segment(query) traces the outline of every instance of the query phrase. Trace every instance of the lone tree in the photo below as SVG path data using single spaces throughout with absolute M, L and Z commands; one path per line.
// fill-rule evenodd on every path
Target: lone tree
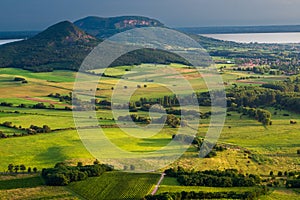
M 11 174 L 13 172 L 14 166 L 13 164 L 9 164 L 8 166 L 8 170 Z
M 23 164 L 21 166 L 20 164 L 20 169 L 24 174 L 24 172 L 26 169 L 25 165 Z
M 14 166 L 15 173 L 18 173 L 19 169 L 20 169 L 19 165 L 15 165 L 17 166 Z
M 97 159 L 92 163 L 95 165 L 101 164 L 100 163 L 98 159 Z
M 38 171 L 36 167 L 34 167 L 33 170 L 34 173 L 38 173 L 36 172 Z
M 33 172 L 32 171 L 31 167 L 28 167 L 27 172 L 29 173 Z
M 134 165 L 130 165 L 130 170 L 133 171 L 135 170 L 135 166 Z

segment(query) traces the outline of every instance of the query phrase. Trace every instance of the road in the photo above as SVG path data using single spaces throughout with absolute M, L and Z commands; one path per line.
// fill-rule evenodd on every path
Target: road
M 167 174 L 163 173 L 162 172 L 161 177 L 154 189 L 151 194 L 151 195 L 155 195 L 161 183 L 164 178 L 164 176 Z

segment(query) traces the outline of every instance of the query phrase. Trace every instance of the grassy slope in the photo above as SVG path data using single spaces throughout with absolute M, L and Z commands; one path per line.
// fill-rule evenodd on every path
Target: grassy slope
M 283 171 L 300 170 L 299 166 L 300 160 L 296 153 L 299 148 L 299 143 L 297 139 L 300 137 L 299 124 L 293 125 L 289 125 L 290 119 L 299 120 L 300 116 L 286 111 L 277 111 L 278 115 L 272 117 L 273 125 L 266 128 L 256 121 L 243 116 L 240 120 L 240 114 L 232 112 L 232 116 L 227 117 L 224 127 L 219 139 L 219 143 L 231 144 L 237 146 L 223 152 L 218 152 L 216 157 L 209 159 L 197 159 L 197 155 L 193 152 L 188 152 L 183 156 L 181 160 L 176 161 L 173 166 L 179 165 L 186 168 L 198 170 L 217 169 L 222 170 L 226 168 L 235 168 L 244 173 L 266 174 L 267 176 L 270 171 L 277 173 L 279 171 Z M 201 120 L 202 124 L 200 130 L 200 135 L 204 136 L 208 127 L 208 120 Z M 249 149 L 252 153 L 251 155 L 244 152 L 243 148 Z M 291 117 L 285 117 L 281 115 L 284 113 L 290 113 Z M 248 158 L 250 157 L 255 158 L 255 159 Z
M 88 159 L 92 160 L 93 157 L 89 154 L 82 144 L 80 140 L 76 131 L 64 131 L 60 132 L 40 135 L 36 136 L 30 136 L 17 138 L 5 139 L 0 140 L 1 151 L 0 152 L 1 161 L 0 165 L 1 171 L 6 170 L 9 163 L 18 164 L 23 164 L 28 167 L 36 167 L 40 170 L 45 167 L 53 167 L 54 164 L 61 161 L 76 159 L 77 161 L 81 159 Z

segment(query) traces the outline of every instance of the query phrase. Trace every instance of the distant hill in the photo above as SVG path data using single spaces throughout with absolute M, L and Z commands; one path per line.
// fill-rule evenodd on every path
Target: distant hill
M 50 71 L 54 69 L 64 69 L 77 70 L 83 60 L 94 47 L 101 41 L 87 34 L 72 23 L 67 21 L 65 21 L 54 25 L 33 37 L 23 41 L 11 43 L 0 46 L 0 67 L 10 67 L 28 69 L 34 71 Z
M 176 28 L 176 30 L 192 34 L 224 34 L 245 33 L 268 33 L 289 32 L 300 32 L 300 25 L 279 25 L 277 26 L 228 26 L 220 27 L 222 26 L 216 27 L 196 27 Z
M 79 27 L 68 21 L 64 21 L 54 25 L 42 32 L 29 39 L 18 42 L 11 43 L 0 46 L 0 68 L 6 67 L 20 68 L 38 72 L 45 71 L 51 71 L 55 69 L 78 70 L 85 57 L 102 41 L 100 37 L 107 37 L 112 34 L 138 27 L 159 26 L 163 26 L 163 24 L 158 21 L 144 17 L 130 17 L 101 18 L 95 17 L 90 17 L 77 21 L 76 23 Z M 189 64 L 184 59 L 174 54 L 167 52 L 147 49 L 127 53 L 115 61 L 111 66 L 128 65 L 147 63 L 153 63 L 166 64 L 174 62 L 176 63 Z M 87 32 L 92 33 L 99 38 L 97 38 L 87 33 L 81 29 L 84 28 Z
M 87 17 L 74 22 L 74 24 L 87 33 L 96 37 L 101 38 L 106 38 L 111 36 L 117 33 L 119 33 L 130 29 L 142 27 L 164 27 L 164 26 L 161 22 L 157 20 L 139 16 L 125 16 L 117 17 L 105 18 L 90 16 L 92 17 Z
M 55 69 L 78 70 L 85 57 L 103 40 L 100 38 L 105 38 L 117 33 L 138 27 L 165 27 L 162 23 L 156 20 L 143 17 L 130 17 L 116 17 L 110 18 L 88 17 L 78 21 L 74 24 L 68 21 L 64 21 L 54 25 L 36 35 L 31 38 L 22 41 L 6 44 L 0 46 L 0 68 L 7 67 L 20 68 L 38 72 L 45 71 L 51 71 Z M 128 53 L 122 56 L 114 62 L 111 66 L 128 65 L 137 65 L 143 63 L 154 63 L 161 64 L 176 63 L 189 64 L 187 61 L 177 55 L 168 52 L 149 49 L 144 49 Z M 205 37 L 199 35 L 191 34 L 190 36 L 200 43 L 204 48 L 209 49 L 219 47 L 242 47 L 243 45 L 238 43 L 223 41 Z

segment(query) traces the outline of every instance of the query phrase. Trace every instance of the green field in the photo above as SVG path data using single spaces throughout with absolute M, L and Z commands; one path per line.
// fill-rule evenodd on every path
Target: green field
M 90 178 L 85 181 L 70 184 L 68 187 L 70 189 L 77 194 L 91 200 L 102 199 L 140 199 L 151 192 L 154 185 L 158 182 L 160 175 L 158 174 L 135 174 L 116 172 L 111 172 L 109 173 L 105 173 L 97 178 Z
M 77 163 L 80 159 L 91 162 L 93 158 L 87 151 L 82 144 L 76 131 L 62 131 L 55 133 L 43 134 L 35 136 L 17 137 L 19 138 L 1 139 L 0 142 L 1 150 L 0 154 L 1 158 L 1 169 L 2 171 L 6 170 L 9 163 L 22 165 L 23 164 L 28 167 L 36 167 L 40 170 L 46 167 L 52 167 L 55 163 L 69 160 L 70 161 L 74 160 Z
M 0 69 L 0 102 L 12 103 L 13 107 L 0 106 L 0 123 L 10 122 L 17 127 L 28 128 L 32 125 L 40 126 L 47 125 L 53 130 L 58 129 L 69 129 L 29 136 L 0 139 L 0 171 L 7 171 L 7 167 L 10 163 L 19 165 L 23 164 L 29 167 L 37 167 L 39 171 L 46 167 L 53 167 L 55 163 L 64 161 L 73 165 L 80 161 L 86 164 L 91 164 L 95 158 L 87 151 L 76 130 L 72 111 L 43 109 L 33 109 L 29 107 L 43 101 L 47 105 L 53 104 L 57 108 L 63 108 L 70 105 L 47 96 L 51 93 L 58 93 L 65 95 L 72 91 L 75 73 L 68 71 L 57 71 L 46 73 L 35 73 L 18 69 Z M 223 170 L 229 168 L 236 168 L 242 173 L 252 173 L 267 177 L 272 170 L 276 175 L 278 171 L 300 171 L 300 158 L 296 151 L 300 148 L 300 123 L 290 125 L 290 120 L 300 121 L 300 115 L 284 110 L 277 110 L 270 107 L 266 109 L 272 113 L 272 126 L 265 127 L 254 119 L 251 119 L 236 112 L 229 112 L 218 142 L 220 144 L 228 146 L 227 150 L 217 153 L 216 157 L 203 159 L 198 157 L 197 149 L 193 146 L 176 161 L 165 168 L 181 166 L 187 169 L 201 170 L 214 169 Z M 20 198 L 30 199 L 30 193 L 37 199 L 61 199 L 70 199 L 82 196 L 88 199 L 141 198 L 150 192 L 159 179 L 160 174 L 130 174 L 118 172 L 106 173 L 98 178 L 91 178 L 86 181 L 71 184 L 68 188 L 60 187 L 48 187 L 30 182 L 38 180 L 34 178 L 23 179 L 6 182 L 0 179 L 0 196 L 10 199 Z M 173 93 L 166 87 L 171 86 L 180 90 L 181 94 L 188 94 L 180 84 L 181 79 L 172 73 L 166 73 L 166 66 L 145 64 L 137 67 L 127 66 L 107 69 L 106 74 L 112 76 L 119 76 L 126 73 L 128 79 L 124 79 L 119 83 L 121 88 L 125 86 L 136 91 L 131 100 L 137 100 L 142 97 L 151 98 L 162 97 Z M 166 127 L 150 138 L 135 138 L 141 134 L 141 130 L 130 127 L 116 128 L 111 110 L 102 109 L 96 112 L 96 122 L 107 127 L 103 128 L 106 135 L 113 144 L 125 151 L 139 153 L 146 153 L 159 150 L 170 142 L 173 134 L 177 133 L 177 129 Z M 250 76 L 247 72 L 239 72 L 231 70 L 232 64 L 228 64 L 222 75 L 224 81 L 229 89 L 233 84 L 242 85 L 261 85 L 253 82 L 271 82 L 285 79 L 285 76 L 272 76 L 266 75 L 258 79 L 240 81 L 236 78 Z M 179 186 L 176 180 L 166 177 L 160 187 L 158 193 L 180 191 L 246 191 L 254 188 L 222 188 L 188 187 Z M 206 91 L 205 81 L 195 71 L 185 66 L 172 64 L 171 66 L 185 77 L 196 91 Z M 98 84 L 96 94 L 99 99 L 109 99 L 113 91 L 111 87 L 118 82 L 117 78 L 104 77 Z M 262 199 L 297 199 L 299 192 L 282 188 L 278 188 Z M 201 119 L 198 136 L 204 137 L 209 127 L 210 119 Z M 27 132 L 19 129 L 0 126 L 0 130 L 8 135 L 21 134 Z M 79 116 L 82 126 L 89 126 L 92 116 Z M 23 84 L 12 81 L 15 76 L 25 77 L 30 83 Z M 200 111 L 204 113 L 211 111 L 210 107 L 200 107 Z M 98 129 L 82 128 L 89 133 L 96 133 Z M 151 135 L 154 130 L 142 131 L 143 135 Z M 21 103 L 26 104 L 27 108 L 17 108 Z M 147 116 L 148 112 L 137 112 L 141 116 Z M 85 81 L 92 75 L 84 74 Z M 183 109 L 190 109 L 190 106 L 184 106 Z M 21 187 L 25 191 L 22 197 Z M 103 71 L 96 71 L 96 73 L 103 73 Z M 118 194 L 114 191 L 123 191 Z M 137 89 L 137 85 L 143 86 Z M 125 88 L 123 92 L 128 92 Z M 219 68 L 224 65 L 220 64 Z
M 63 187 L 55 187 L 45 186 L 43 181 L 40 176 L 32 175 L 21 174 L 16 176 L 0 175 L 0 199 L 24 199 L 28 200 L 35 199 L 58 199 L 71 200 L 79 199 L 74 193 L 70 192 L 67 188 Z

